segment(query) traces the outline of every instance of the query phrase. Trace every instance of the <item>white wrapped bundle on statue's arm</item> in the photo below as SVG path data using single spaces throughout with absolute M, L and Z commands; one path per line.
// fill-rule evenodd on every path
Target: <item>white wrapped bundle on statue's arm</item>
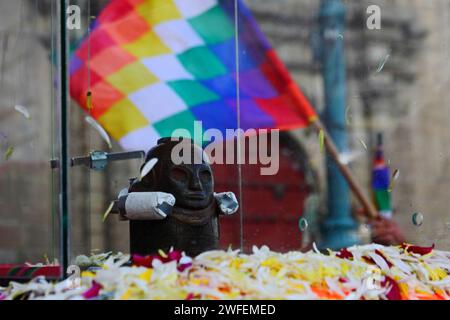
M 119 211 L 121 215 L 130 220 L 161 220 L 167 217 L 172 211 L 175 204 L 175 198 L 172 194 L 161 192 L 133 192 L 125 194 L 123 193 L 119 198 L 118 203 Z
M 221 214 L 226 215 L 232 215 L 237 212 L 239 208 L 239 204 L 235 195 L 233 192 L 225 192 L 221 193 L 214 193 L 214 197 L 221 213 Z

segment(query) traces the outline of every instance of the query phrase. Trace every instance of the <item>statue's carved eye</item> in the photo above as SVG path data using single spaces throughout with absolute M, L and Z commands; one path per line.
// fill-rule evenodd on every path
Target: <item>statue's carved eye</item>
M 200 179 L 204 184 L 206 183 L 210 183 L 211 179 L 211 172 L 208 170 L 202 170 L 200 173 Z
M 188 175 L 185 171 L 180 168 L 173 168 L 170 173 L 170 177 L 174 180 L 178 182 L 185 183 L 188 181 Z

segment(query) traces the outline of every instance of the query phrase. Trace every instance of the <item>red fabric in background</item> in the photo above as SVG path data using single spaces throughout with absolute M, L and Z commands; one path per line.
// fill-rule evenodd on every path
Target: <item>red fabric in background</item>
M 50 278 L 59 278 L 61 274 L 61 266 L 52 266 L 34 267 L 25 265 L 15 264 L 2 264 L 0 267 L 0 278 L 14 279 L 31 279 L 38 276 L 44 276 Z

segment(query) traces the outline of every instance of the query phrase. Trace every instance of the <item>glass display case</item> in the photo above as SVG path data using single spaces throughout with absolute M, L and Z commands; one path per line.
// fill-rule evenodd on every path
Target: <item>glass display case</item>
M 70 225 L 70 258 L 72 262 L 79 255 L 112 251 L 130 252 L 130 223 L 113 214 L 103 219 L 112 201 L 117 199 L 120 192 L 131 185 L 129 181 L 140 177 L 146 153 L 158 144 L 160 138 L 176 136 L 176 130 L 185 130 L 179 135 L 193 139 L 200 147 L 208 144 L 207 130 L 214 127 L 225 134 L 225 128 L 237 128 L 238 114 L 230 106 L 228 111 L 222 114 L 212 112 L 210 121 L 206 120 L 210 108 L 217 108 L 222 97 L 236 101 L 238 87 L 230 82 L 220 82 L 227 76 L 231 81 L 236 65 L 234 45 L 236 38 L 231 22 L 234 18 L 234 7 L 226 6 L 201 19 L 196 17 L 211 8 L 214 2 L 197 3 L 191 8 L 178 3 L 178 10 L 174 5 L 161 2 L 137 1 L 80 1 L 71 3 L 81 9 L 81 28 L 68 31 L 71 53 L 69 81 L 72 100 L 70 108 L 70 155 L 92 159 L 92 151 L 96 150 L 110 154 L 121 154 L 114 160 L 108 160 L 106 166 L 98 170 L 88 165 L 75 166 L 69 169 L 70 190 L 69 199 Z M 241 223 L 238 213 L 231 217 L 224 217 L 220 220 L 230 220 L 228 228 L 221 228 L 221 248 L 240 247 Z M 224 166 L 225 181 L 216 180 L 214 192 L 218 193 L 238 189 L 239 181 L 237 164 L 231 163 Z M 222 30 L 216 40 L 214 33 L 208 33 L 208 23 L 214 18 L 221 18 L 230 30 Z M 207 59 L 207 67 L 198 66 L 203 59 Z M 161 18 L 152 11 L 163 11 Z M 218 139 L 216 144 L 222 146 L 223 139 Z
M 158 138 L 169 136 L 178 126 L 192 128 L 197 120 L 206 110 L 194 107 L 218 100 L 221 90 L 231 97 L 237 97 L 237 87 L 220 83 L 219 75 L 234 72 L 235 38 L 232 27 L 222 34 L 227 43 L 223 48 L 216 46 L 222 56 L 228 56 L 224 66 L 204 47 L 182 57 L 181 53 L 209 40 L 193 33 L 192 42 L 181 43 L 168 39 L 163 45 L 148 28 L 152 22 L 159 22 L 144 5 L 138 15 L 126 1 L 115 1 L 124 8 L 125 19 L 107 13 L 117 9 L 107 1 L 82 0 L 73 2 L 37 0 L 19 2 L 12 4 L 2 1 L 2 15 L 9 16 L 1 21 L 3 47 L 2 60 L 2 99 L 4 103 L 1 132 L 2 136 L 2 187 L 1 200 L 3 204 L 0 261 L 2 265 L 2 279 L 26 280 L 41 274 L 52 277 L 64 277 L 69 265 L 74 263 L 76 256 L 111 251 L 130 252 L 129 224 L 115 216 L 105 219 L 104 215 L 121 190 L 128 187 L 131 179 L 138 177 L 147 151 L 157 144 Z M 237 166 L 232 163 L 225 168 L 228 182 L 218 181 L 215 192 L 238 190 Z M 239 247 L 242 229 L 239 222 L 221 232 L 226 239 L 220 244 L 224 247 Z M 195 76 L 189 76 L 185 68 L 176 60 L 177 56 L 186 65 L 204 57 L 217 64 L 218 71 L 189 69 Z M 237 113 L 230 108 L 227 117 L 227 126 L 234 129 L 237 125 Z M 227 12 L 219 12 L 223 19 L 232 19 L 234 12 L 230 6 Z M 158 41 L 159 48 L 144 48 L 147 40 Z M 197 22 L 199 32 L 207 32 L 204 20 Z M 154 70 L 162 62 L 170 64 L 168 70 Z M 133 29 L 124 25 L 129 22 L 142 29 L 133 34 Z M 154 115 L 149 107 L 162 109 L 161 115 Z M 209 128 L 200 128 L 200 137 L 195 141 L 202 145 L 202 133 Z M 158 98 L 156 90 L 160 90 L 166 95 Z M 206 84 L 199 83 L 204 79 L 214 78 Z M 124 120 L 125 126 L 117 125 L 118 120 Z M 186 8 L 187 16 L 195 13 Z M 107 12 L 98 18 L 105 7 Z M 199 3 L 198 10 L 206 10 Z M 32 16 L 27 23 L 22 22 Z M 186 27 L 186 22 L 179 22 Z
M 1 186 L 0 199 L 2 210 L 0 221 L 0 249 L 1 277 L 26 278 L 43 273 L 57 278 L 60 273 L 58 265 L 61 258 L 60 197 L 60 172 L 51 169 L 50 160 L 58 158 L 61 148 L 61 67 L 59 24 L 56 2 L 46 1 L 1 1 L 0 31 L 2 46 L 0 79 L 1 121 L 0 129 L 2 152 L 0 182 Z M 31 267 L 27 268 L 24 263 L 34 264 L 38 262 L 48 265 L 47 270 L 41 271 Z
M 263 245 L 278 253 L 334 250 L 371 243 L 393 246 L 409 243 L 450 251 L 450 215 L 446 201 L 450 185 L 448 100 L 450 43 L 450 1 L 390 1 L 286 0 L 198 1 L 90 0 L 62 1 L 42 0 L 0 1 L 0 279 L 28 280 L 39 275 L 62 279 L 79 256 L 111 252 L 131 253 L 138 232 L 121 212 L 120 197 L 129 193 L 133 185 L 148 179 L 142 172 L 153 158 L 145 155 L 164 137 L 189 137 L 202 147 L 211 166 L 217 204 L 219 240 L 216 249 L 234 248 L 250 254 Z M 232 191 L 240 208 L 228 216 L 220 201 L 233 201 Z

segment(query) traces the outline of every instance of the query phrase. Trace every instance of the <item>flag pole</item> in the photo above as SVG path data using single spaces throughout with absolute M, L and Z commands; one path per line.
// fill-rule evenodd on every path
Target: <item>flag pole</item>
M 363 190 L 359 185 L 348 167 L 340 161 L 339 153 L 337 148 L 328 133 L 326 129 L 320 120 L 316 119 L 311 125 L 318 133 L 322 131 L 324 134 L 324 145 L 331 158 L 334 160 L 337 166 L 349 185 L 350 188 L 362 206 L 364 207 L 365 211 L 364 211 L 368 218 L 372 219 L 376 219 L 378 216 L 378 212 L 374 205 L 368 198 L 365 194 Z

